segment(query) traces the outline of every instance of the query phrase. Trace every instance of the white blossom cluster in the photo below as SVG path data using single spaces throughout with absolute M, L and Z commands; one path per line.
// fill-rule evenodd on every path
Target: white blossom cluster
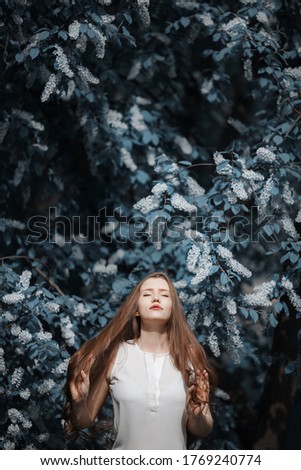
M 231 188 L 234 193 L 239 199 L 243 200 L 247 200 L 248 198 L 249 197 L 247 192 L 242 181 L 234 180 L 232 180 L 231 183 Z
M 205 12 L 205 13 L 200 14 L 199 17 L 204 26 L 211 27 L 209 26 L 214 26 L 214 22 L 213 22 L 211 14 L 209 12 Z
M 11 382 L 12 384 L 16 389 L 20 387 L 24 374 L 24 369 L 21 367 L 19 367 L 14 370 L 14 371 L 11 378 Z
M 3 445 L 4 450 L 14 450 L 15 448 L 15 443 L 11 441 L 6 441 Z
M 229 296 L 225 298 L 225 307 L 229 314 L 232 315 L 236 315 L 237 313 L 237 306 L 235 300 L 231 297 Z
M 148 9 L 150 0 L 136 0 L 136 9 L 137 11 L 141 22 L 145 28 L 149 27 L 151 21 Z
M 64 247 L 66 242 L 65 237 L 59 233 L 57 231 L 54 235 L 54 242 L 60 247 Z
M 99 261 L 95 263 L 94 262 L 93 271 L 93 272 L 98 273 L 106 274 L 111 275 L 115 275 L 117 272 L 118 268 L 116 264 L 109 264 L 105 265 L 105 263 Z
M 43 131 L 45 130 L 45 126 L 41 123 L 35 120 L 34 121 L 34 117 L 31 113 L 18 109 L 14 108 L 11 113 L 18 118 L 25 121 L 28 125 L 30 127 L 35 130 L 39 131 Z
M 65 339 L 68 346 L 74 346 L 75 339 L 75 335 L 72 329 L 72 324 L 69 316 L 68 316 L 61 318 L 60 323 L 60 324 L 62 335 L 62 337 Z
M 135 104 L 131 107 L 130 111 L 131 119 L 130 119 L 132 127 L 138 131 L 140 132 L 146 130 L 147 128 L 146 124 L 145 124 L 143 116 L 137 104 Z
M 212 352 L 215 357 L 219 357 L 221 353 L 220 350 L 217 337 L 216 334 L 212 331 L 211 331 L 208 338 L 208 343 L 210 348 Z
M 82 317 L 89 313 L 90 312 L 90 308 L 84 305 L 84 303 L 80 302 L 79 304 L 78 302 L 74 308 L 74 315 L 77 317 Z
M 284 72 L 289 75 L 296 79 L 297 80 L 301 80 L 301 66 L 297 67 L 293 67 L 295 68 L 289 67 L 284 69 Z
M 20 423 L 24 427 L 22 428 L 28 429 L 32 427 L 32 422 L 26 418 L 24 416 L 20 411 L 15 408 L 10 408 L 8 411 L 8 416 L 13 424 Z
M 3 311 L 2 315 L 1 313 L 2 321 L 5 323 L 10 323 L 15 321 L 16 320 L 16 316 L 15 316 L 9 311 Z
M 186 264 L 187 270 L 192 273 L 196 273 L 198 260 L 201 254 L 201 250 L 200 249 L 197 245 L 193 245 L 189 250 L 187 255 Z
M 284 185 L 283 192 L 283 198 L 284 202 L 288 205 L 293 205 L 295 202 L 293 195 L 293 193 L 291 189 L 288 181 L 286 181 Z
M 177 144 L 184 155 L 189 155 L 192 153 L 193 149 L 187 138 L 177 135 L 175 139 L 175 143 Z
M 7 433 L 8 435 L 17 436 L 20 432 L 21 431 L 19 425 L 17 424 L 10 424 L 7 429 Z
M 259 206 L 261 212 L 267 205 L 270 200 L 272 195 L 271 191 L 273 187 L 273 175 L 271 175 L 265 183 L 260 194 L 259 199 Z
M 301 223 L 301 209 L 299 209 L 299 210 L 295 219 L 295 220 L 297 223 Z
M 39 442 L 48 442 L 50 437 L 50 434 L 48 433 L 42 433 L 37 436 L 38 443 Z
M 19 340 L 21 344 L 25 344 L 29 343 L 32 339 L 32 335 L 26 328 L 25 330 L 21 330 L 17 336 L 18 336 L 18 340 Z
M 122 120 L 123 117 L 121 113 L 115 110 L 111 109 L 110 108 L 107 114 L 107 121 L 108 125 L 115 129 L 126 130 L 128 129 L 128 125 L 124 122 Z
M 87 85 L 88 83 L 95 84 L 99 84 L 100 81 L 99 78 L 94 76 L 90 70 L 86 67 L 79 65 L 77 67 L 78 74 L 82 81 Z
M 20 397 L 23 399 L 28 400 L 30 398 L 31 394 L 29 389 L 27 388 L 21 391 L 20 392 Z
M 94 44 L 97 58 L 103 59 L 105 54 L 106 38 L 104 34 L 96 28 L 94 27 L 92 23 L 89 23 L 89 27 L 90 29 L 94 34 L 94 35 L 91 39 L 91 40 Z
M 121 161 L 124 165 L 127 168 L 131 171 L 134 172 L 137 170 L 137 166 L 132 157 L 130 153 L 126 148 L 122 147 L 121 150 Z
M 250 294 L 245 294 L 243 297 L 245 304 L 249 306 L 260 307 L 267 307 L 273 305 L 269 297 L 273 297 L 274 287 L 275 289 L 276 284 L 274 280 L 270 280 L 272 281 L 264 282 L 254 287 L 254 292 Z
M 146 214 L 150 212 L 159 208 L 160 206 L 160 198 L 159 198 L 155 195 L 150 195 L 144 198 L 143 198 L 135 204 L 133 205 L 134 209 L 138 210 L 144 214 Z
M 217 166 L 223 163 L 224 164 L 222 168 L 220 169 L 217 168 L 216 170 L 218 174 L 223 175 L 231 175 L 233 171 L 232 167 L 228 162 L 223 156 L 221 153 L 217 152 L 215 152 L 213 156 L 216 167 Z
M 55 49 L 53 53 L 56 57 L 56 63 L 58 67 L 59 70 L 68 77 L 71 78 L 74 76 L 74 73 L 70 68 L 69 62 L 67 57 L 62 48 L 62 47 L 57 44 L 54 45 Z
M 187 287 L 187 282 L 185 280 L 181 279 L 182 280 L 175 281 L 173 284 L 176 289 L 183 289 Z
M 19 283 L 20 285 L 24 290 L 29 288 L 30 284 L 30 279 L 31 281 L 32 274 L 30 271 L 26 270 L 24 270 L 21 275 L 20 278 Z
M 45 86 L 41 96 L 41 102 L 46 102 L 56 89 L 60 80 L 58 76 L 54 73 L 52 73 L 49 77 L 49 78 Z
M 46 303 L 45 306 L 47 308 L 51 311 L 55 313 L 58 313 L 60 310 L 60 306 L 56 302 L 52 302 L 50 301 Z
M 73 258 L 79 261 L 83 261 L 84 259 L 84 254 L 80 245 L 73 245 L 72 248 L 72 254 Z M 78 234 L 81 235 L 79 236 L 84 238 L 83 234 Z
M 38 392 L 41 394 L 45 394 L 49 392 L 55 386 L 55 382 L 51 379 L 45 379 L 38 387 Z
M 264 176 L 261 173 L 253 171 L 254 170 L 243 169 L 242 173 L 242 177 L 247 180 L 254 181 L 262 181 L 264 180 Z
M 176 209 L 183 210 L 181 211 L 188 212 L 192 212 L 197 211 L 197 207 L 195 205 L 191 204 L 181 195 L 177 193 L 173 193 L 172 197 L 171 198 L 171 205 Z
M 221 31 L 225 32 L 231 37 L 237 34 L 238 28 L 247 29 L 247 23 L 244 19 L 236 17 L 237 18 L 234 18 L 227 23 L 221 25 L 220 30 L 221 28 Z
M 58 366 L 53 369 L 52 371 L 55 375 L 59 375 L 64 374 L 67 372 L 68 364 L 69 364 L 69 360 L 67 357 L 65 360 L 61 362 Z
M 284 214 L 281 219 L 282 224 L 283 228 L 288 235 L 294 239 L 298 239 L 299 237 L 299 235 L 294 225 L 293 221 L 289 215 L 288 214 Z
M 189 176 L 186 179 L 187 190 L 189 195 L 197 197 L 202 195 L 205 193 L 205 189 L 199 185 L 195 179 Z
M 289 279 L 284 276 L 283 276 L 281 280 L 281 284 L 286 290 L 289 298 L 292 304 L 298 312 L 301 312 L 301 299 L 299 295 L 295 292 L 293 284 Z
M 210 246 L 208 242 L 204 242 L 202 245 L 202 252 L 198 245 L 193 245 L 189 250 L 187 254 L 186 264 L 187 270 L 195 275 L 191 281 L 191 286 L 197 285 L 203 281 L 204 279 L 208 277 L 210 268 L 212 264 L 210 253 L 211 251 Z
M 10 294 L 5 294 L 2 298 L 2 300 L 4 303 L 12 305 L 13 304 L 17 304 L 22 302 L 25 298 L 24 294 L 23 294 L 19 292 L 15 292 Z
M 167 192 L 168 188 L 168 186 L 164 183 L 158 183 L 152 188 L 151 192 L 158 197 L 164 196 L 162 195 Z
M 6 372 L 6 366 L 4 356 L 4 350 L 1 346 L 0 348 L 0 373 L 3 374 Z
M 28 167 L 28 161 L 24 160 L 19 160 L 14 174 L 13 183 L 16 188 L 21 182 L 23 178 L 25 172 Z
M 7 226 L 5 227 L 9 227 L 20 230 L 24 230 L 25 228 L 25 224 L 20 222 L 16 220 L 4 218 L 0 218 L 0 224 L 1 222 L 3 223 Z
M 266 162 L 271 163 L 275 161 L 276 157 L 275 153 L 273 152 L 269 149 L 262 147 L 261 147 L 257 149 L 256 153 L 258 160 Z
M 53 337 L 51 333 L 50 332 L 40 331 L 41 332 L 37 332 L 36 335 L 37 339 L 42 342 L 47 342 L 51 341 Z
M 202 95 L 207 96 L 213 88 L 214 87 L 213 80 L 211 79 L 204 79 L 204 81 L 202 83 L 200 91 L 201 91 Z
M 249 277 L 252 275 L 251 271 L 244 267 L 243 265 L 233 258 L 233 255 L 231 251 L 221 245 L 218 245 L 216 250 L 219 256 L 223 259 L 224 259 L 228 267 L 232 269 L 233 271 L 234 272 L 245 277 Z
M 78 39 L 80 32 L 80 28 L 81 24 L 76 20 L 69 25 L 68 30 L 69 35 L 71 39 L 75 40 Z
M 101 15 L 101 21 L 103 25 L 112 23 L 115 19 L 116 18 L 115 15 L 114 15 L 105 14 Z
M 200 306 L 202 302 L 205 298 L 207 293 L 203 292 L 192 296 L 189 296 L 189 302 L 188 300 L 189 308 L 191 307 L 191 313 L 187 316 L 187 320 L 189 325 L 192 330 L 195 330 L 196 328 L 197 321 L 199 317 L 200 313 Z
M 228 352 L 232 358 L 235 364 L 238 364 L 240 361 L 238 350 L 242 348 L 243 344 L 240 337 L 240 333 L 238 328 L 237 325 L 235 317 L 232 315 L 227 315 L 225 325 L 226 323 L 227 339 L 227 343 L 226 347 Z
M 244 76 L 248 82 L 253 80 L 253 73 L 252 60 L 248 58 L 247 57 L 244 61 L 243 65 L 244 71 Z

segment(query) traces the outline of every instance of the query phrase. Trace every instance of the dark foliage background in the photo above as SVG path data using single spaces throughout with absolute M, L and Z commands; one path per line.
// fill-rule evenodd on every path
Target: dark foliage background
M 0 135 L 1 334 L 0 345 L 1 449 L 24 449 L 111 448 L 113 436 L 107 429 L 90 438 L 87 430 L 70 443 L 63 438 L 64 385 L 68 360 L 77 347 L 105 326 L 134 284 L 152 270 L 165 270 L 176 283 L 189 323 L 215 363 L 220 378 L 214 408 L 215 426 L 211 436 L 195 445 L 204 449 L 300 449 L 300 312 L 300 170 L 301 2 L 296 0 L 187 1 L 111 0 L 86 1 L 72 0 L 3 0 L 0 9 L 1 65 L 1 102 Z M 113 415 L 109 399 L 103 411 L 108 419 Z

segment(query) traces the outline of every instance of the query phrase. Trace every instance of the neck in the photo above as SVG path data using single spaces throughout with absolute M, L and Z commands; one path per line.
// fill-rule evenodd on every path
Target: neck
M 166 331 L 151 331 L 141 328 L 140 336 L 137 341 L 141 349 L 145 351 L 150 352 L 157 354 L 165 353 L 169 351 L 169 344 L 168 335 Z

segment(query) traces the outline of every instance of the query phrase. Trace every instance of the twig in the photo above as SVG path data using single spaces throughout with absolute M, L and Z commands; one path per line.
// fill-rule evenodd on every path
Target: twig
M 37 258 L 30 258 L 29 256 L 23 255 L 13 255 L 9 256 L 1 257 L 0 259 L 3 265 L 5 260 L 14 259 L 23 259 L 29 262 L 36 261 L 37 261 L 43 265 L 47 270 L 48 272 L 48 268 L 47 266 L 44 262 Z M 36 272 L 44 278 L 48 282 L 50 286 L 56 290 L 60 295 L 64 295 L 64 294 L 58 285 L 38 267 L 34 267 L 32 266 L 36 271 Z

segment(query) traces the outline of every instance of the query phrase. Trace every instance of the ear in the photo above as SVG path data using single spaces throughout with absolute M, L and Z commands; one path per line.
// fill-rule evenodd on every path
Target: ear
M 140 316 L 139 311 L 138 313 L 138 309 L 135 313 L 135 316 Z

